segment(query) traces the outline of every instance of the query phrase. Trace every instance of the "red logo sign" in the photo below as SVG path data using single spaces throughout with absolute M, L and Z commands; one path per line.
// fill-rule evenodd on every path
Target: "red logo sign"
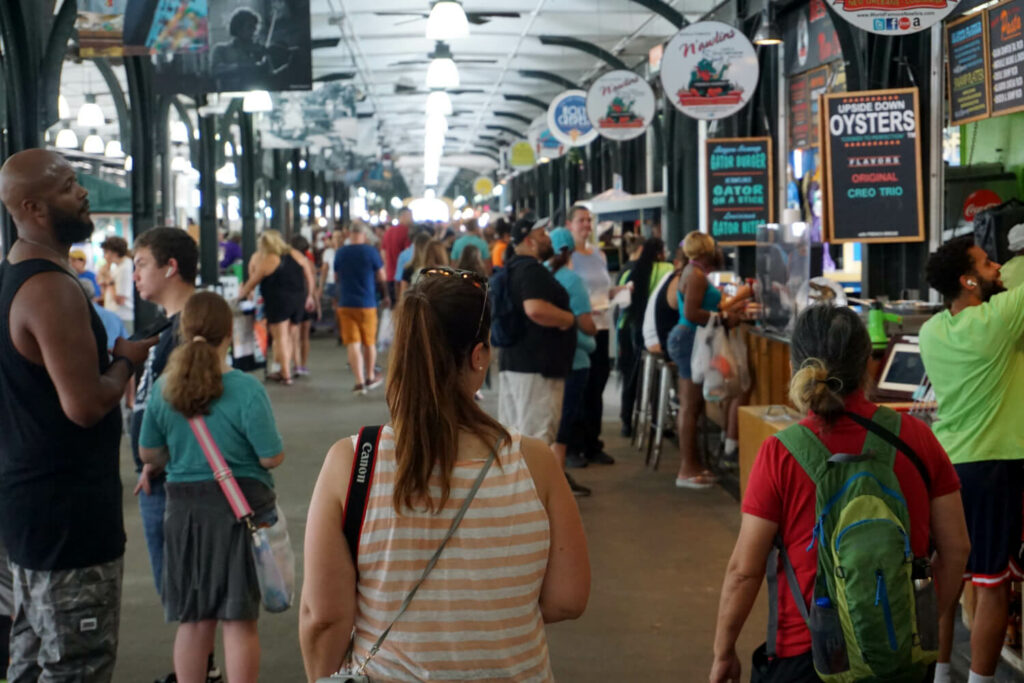
M 899 25 L 902 30 L 906 30 L 910 28 L 911 23 L 909 17 L 902 17 L 899 21 Z
M 963 208 L 963 218 L 969 222 L 973 222 L 976 214 L 984 209 L 1001 204 L 1002 200 L 996 192 L 986 189 L 976 191 L 969 195 L 965 201 Z

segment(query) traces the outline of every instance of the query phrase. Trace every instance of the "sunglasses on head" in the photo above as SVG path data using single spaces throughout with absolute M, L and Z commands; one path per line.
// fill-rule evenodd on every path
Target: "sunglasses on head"
M 458 278 L 464 281 L 483 291 L 484 296 L 477 328 L 474 337 L 478 338 L 481 331 L 484 314 L 487 309 L 489 284 L 487 278 L 473 271 L 458 269 L 444 266 L 424 268 L 420 270 L 420 277 L 447 277 Z

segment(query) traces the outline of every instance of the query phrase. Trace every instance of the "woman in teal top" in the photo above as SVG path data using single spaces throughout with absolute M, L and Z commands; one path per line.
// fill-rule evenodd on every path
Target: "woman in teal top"
M 594 336 L 598 330 L 593 319 L 589 292 L 581 276 L 566 266 L 574 250 L 574 239 L 572 233 L 561 226 L 550 232 L 551 243 L 556 255 L 547 263 L 556 279 L 568 293 L 570 298 L 570 309 L 576 318 L 577 326 L 577 342 L 571 371 L 565 382 L 563 394 L 561 417 L 555 442 L 552 449 L 562 466 L 586 467 L 587 461 L 580 452 L 567 453 L 575 426 L 581 416 L 585 389 L 587 384 L 591 362 L 590 354 L 598 347 Z M 579 484 L 566 473 L 573 495 L 582 496 L 590 495 L 590 489 Z
M 237 521 L 190 427 L 189 418 L 202 415 L 214 440 L 238 482 L 259 524 L 276 522 L 273 480 L 268 471 L 284 461 L 283 447 L 266 392 L 257 380 L 229 366 L 226 359 L 231 341 L 232 311 L 225 300 L 212 292 L 198 292 L 188 300 L 180 316 L 181 343 L 174 352 L 148 403 L 140 434 L 140 456 L 145 464 L 166 468 L 167 505 L 164 520 L 164 558 L 161 596 L 167 621 L 180 621 L 174 645 L 174 665 L 178 681 L 205 681 L 208 655 L 213 649 L 218 621 L 222 624 L 227 676 L 231 681 L 254 681 L 258 679 L 260 649 L 256 622 L 260 607 L 260 592 L 250 554 L 250 539 L 245 525 Z
M 690 363 L 697 327 L 706 325 L 714 315 L 721 313 L 733 319 L 745 306 L 751 294 L 750 288 L 746 286 L 740 288 L 736 296 L 727 299 L 708 281 L 707 274 L 718 266 L 719 254 L 714 240 L 707 234 L 695 231 L 688 234 L 683 241 L 684 254 L 690 260 L 680 277 L 676 294 L 680 316 L 679 323 L 668 337 L 668 353 L 678 369 L 678 392 L 680 403 L 677 423 L 681 460 L 676 482 L 677 487 L 696 489 L 708 488 L 716 483 L 717 477 L 700 463 L 697 452 L 696 436 L 698 418 L 703 408 L 702 385 L 693 383 Z M 735 432 L 730 432 L 729 437 L 735 437 Z

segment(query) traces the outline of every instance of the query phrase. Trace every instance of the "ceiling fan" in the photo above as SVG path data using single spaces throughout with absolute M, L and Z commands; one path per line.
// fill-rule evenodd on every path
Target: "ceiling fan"
M 334 72 L 322 75 L 314 78 L 313 82 L 330 82 L 344 80 L 351 80 L 357 75 L 356 72 L 348 71 L 344 72 Z
M 521 13 L 512 11 L 496 12 L 480 12 L 466 11 L 465 13 L 468 22 L 475 25 L 484 25 L 494 19 L 499 18 L 515 19 L 521 17 Z M 395 23 L 396 26 L 410 23 L 421 20 L 425 20 L 429 17 L 429 13 L 421 12 L 379 11 L 373 13 L 378 16 L 393 16 L 395 17 L 406 16 L 414 18 Z

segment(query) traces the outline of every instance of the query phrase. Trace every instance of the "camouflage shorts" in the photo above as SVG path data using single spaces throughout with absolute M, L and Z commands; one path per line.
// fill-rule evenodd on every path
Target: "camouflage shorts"
M 8 671 L 8 680 L 13 683 L 106 683 L 112 680 L 117 649 L 123 567 L 123 560 L 119 558 L 112 562 L 79 569 L 49 571 L 24 569 L 12 563 L 15 611 L 10 641 L 11 662 Z

